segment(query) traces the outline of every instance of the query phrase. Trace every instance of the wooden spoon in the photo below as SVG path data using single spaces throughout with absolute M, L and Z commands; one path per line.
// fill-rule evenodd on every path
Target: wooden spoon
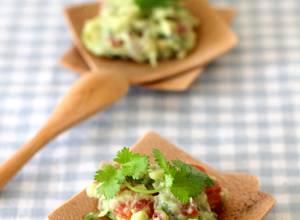
M 50 117 L 43 128 L 39 131 L 35 137 L 23 146 L 9 159 L 0 165 L 0 188 L 4 187 L 9 180 L 14 176 L 33 155 L 51 140 L 67 129 L 91 116 L 95 113 L 109 106 L 127 93 L 129 84 L 138 84 L 156 80 L 174 75 L 176 72 L 181 72 L 202 65 L 223 54 L 230 49 L 237 43 L 237 39 L 235 35 L 222 20 L 206 0 L 187 0 L 187 6 L 191 12 L 202 21 L 202 27 L 199 31 L 199 41 L 194 51 L 186 59 L 161 62 L 157 68 L 153 68 L 148 65 L 137 64 L 133 62 L 120 61 L 114 62 L 108 59 L 103 59 L 95 57 L 88 53 L 81 43 L 80 37 L 82 28 L 86 19 L 96 15 L 99 9 L 99 4 L 88 4 L 83 7 L 79 6 L 71 7 L 66 10 L 66 16 L 73 34 L 74 41 L 90 68 L 95 74 L 87 74 L 82 78 L 77 81 Z
M 31 159 L 33 155 L 37 152 L 50 141 L 67 129 L 79 123 L 88 118 L 97 112 L 111 105 L 127 93 L 129 86 L 127 80 L 120 74 L 100 74 L 94 73 L 92 74 L 86 74 L 77 81 L 75 83 L 56 108 L 45 124 L 33 138 L 25 144 L 10 158 L 0 165 L 0 189 L 4 187 L 9 180 L 22 168 L 27 161 Z

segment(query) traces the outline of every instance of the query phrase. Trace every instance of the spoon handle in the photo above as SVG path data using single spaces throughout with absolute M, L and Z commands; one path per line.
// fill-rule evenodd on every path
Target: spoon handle
M 79 79 L 72 87 L 57 106 L 52 114 L 46 123 L 32 139 L 21 147 L 7 160 L 0 165 L 0 189 L 4 187 L 7 183 L 33 156 L 37 152 L 50 141 L 67 129 L 89 117 L 99 111 L 104 109 L 112 104 L 127 93 L 129 85 L 126 79 L 119 74 L 101 74 L 93 73 L 91 74 L 86 74 Z

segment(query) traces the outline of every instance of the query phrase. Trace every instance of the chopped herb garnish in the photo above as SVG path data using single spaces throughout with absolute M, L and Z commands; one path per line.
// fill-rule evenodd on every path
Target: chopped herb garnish
M 150 165 L 148 157 L 137 153 L 132 152 L 127 148 L 123 148 L 117 155 L 114 161 L 119 165 L 105 165 L 95 174 L 95 180 L 100 183 L 97 188 L 97 192 L 103 195 L 107 198 L 113 198 L 120 190 L 122 186 L 126 187 L 135 192 L 146 194 L 153 194 L 158 192 L 163 188 L 167 188 L 177 199 L 183 203 L 188 202 L 190 197 L 194 197 L 200 194 L 206 187 L 210 187 L 214 184 L 213 180 L 205 173 L 200 171 L 194 167 L 179 160 L 168 161 L 158 149 L 154 149 L 153 153 L 157 166 L 161 168 L 164 173 L 164 183 L 156 188 L 151 187 L 144 185 L 142 180 L 149 177 L 148 168 L 149 170 Z

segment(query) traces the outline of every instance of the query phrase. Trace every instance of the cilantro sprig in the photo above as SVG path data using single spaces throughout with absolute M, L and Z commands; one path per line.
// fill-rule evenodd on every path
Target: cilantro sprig
M 138 192 L 142 193 L 151 194 L 155 192 L 152 190 L 142 189 L 132 186 L 125 178 L 132 178 L 133 180 L 137 180 L 143 178 L 148 172 L 149 165 L 149 161 L 148 157 L 132 152 L 128 148 L 124 148 L 118 152 L 116 158 L 113 160 L 121 166 L 118 168 L 110 164 L 104 165 L 100 170 L 96 172 L 94 178 L 97 182 L 101 183 L 97 188 L 97 192 L 103 195 L 107 198 L 113 198 L 120 190 L 123 184 L 132 190 Z
M 210 187 L 214 184 L 213 180 L 205 173 L 198 170 L 195 167 L 178 160 L 167 161 L 163 154 L 158 150 L 154 148 L 153 153 L 156 161 L 160 168 L 164 170 L 165 174 L 165 184 L 170 190 L 175 197 L 180 201 L 184 203 L 188 202 L 190 197 L 194 197 L 200 194 L 206 187 Z
M 157 166 L 161 168 L 164 173 L 163 178 L 163 184 L 159 184 L 159 188 L 142 184 L 144 179 L 149 179 L 149 169 L 150 165 L 148 157 L 137 153 L 131 152 L 128 148 L 124 148 L 116 154 L 118 155 L 114 158 L 114 162 L 118 165 L 105 164 L 100 170 L 96 172 L 95 179 L 99 184 L 97 188 L 97 192 L 109 199 L 114 197 L 121 189 L 122 186 L 139 193 L 152 194 L 159 192 L 162 188 L 162 187 L 168 189 L 177 199 L 183 203 L 187 203 L 190 197 L 194 197 L 200 194 L 206 187 L 210 187 L 214 184 L 213 180 L 205 173 L 200 171 L 194 167 L 179 160 L 168 161 L 158 149 L 153 149 L 153 154 Z

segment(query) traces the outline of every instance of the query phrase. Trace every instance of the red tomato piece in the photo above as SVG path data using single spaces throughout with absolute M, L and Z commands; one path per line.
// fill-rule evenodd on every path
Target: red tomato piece
M 184 214 L 184 216 L 192 218 L 193 217 L 197 217 L 199 214 L 199 212 L 195 204 L 191 203 L 188 203 L 181 206 L 181 212 L 183 216 Z
M 199 170 L 200 171 L 206 173 L 206 169 L 202 166 L 197 164 L 192 164 L 192 166 L 193 166 Z
M 141 199 L 134 203 L 132 208 L 134 213 L 139 211 L 143 210 L 147 213 L 148 217 L 151 217 L 153 215 L 154 209 L 154 204 L 152 200 L 143 198 L 144 199 Z
M 122 46 L 124 42 L 121 40 L 113 38 L 110 39 L 110 40 L 113 47 L 121 47 Z
M 178 23 L 177 26 L 177 33 L 181 36 L 186 34 L 187 32 L 187 27 L 184 25 L 180 23 Z
M 125 203 L 122 202 L 118 204 L 118 205 L 113 211 L 116 216 L 126 219 L 130 219 L 132 215 L 132 213 L 129 205 Z
M 205 189 L 205 192 L 207 196 L 207 199 L 212 211 L 218 214 L 222 212 L 222 204 L 221 191 L 221 187 L 219 185 L 215 185 L 211 187 Z

